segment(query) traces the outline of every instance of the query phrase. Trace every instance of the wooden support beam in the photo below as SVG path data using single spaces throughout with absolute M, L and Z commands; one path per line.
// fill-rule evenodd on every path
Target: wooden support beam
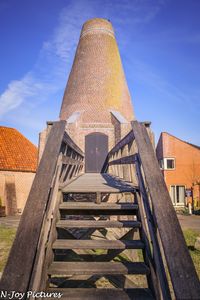
M 65 165 L 82 165 L 83 163 L 82 161 L 75 159 L 71 157 L 65 156 L 63 154 L 62 159 L 62 163 Z
M 63 137 L 63 141 L 70 147 L 75 151 L 81 156 L 83 157 L 84 155 L 83 151 L 77 146 L 66 132 L 65 133 Z
M 140 262 L 122 262 L 124 263 L 118 262 L 53 262 L 48 271 L 49 274 L 54 275 L 89 275 L 95 274 L 98 275 L 108 275 L 115 274 L 119 275 L 124 274 L 147 274 L 149 273 L 149 269 L 144 263 Z
M 132 126 L 143 170 L 147 187 L 151 198 L 152 208 L 152 212 L 154 216 L 155 223 L 158 229 L 169 271 L 175 294 L 177 299 L 198 299 L 200 294 L 200 283 L 185 241 L 183 234 L 168 192 L 163 176 L 159 167 L 158 162 L 149 137 L 145 127 L 136 121 L 132 121 Z
M 134 134 L 132 130 L 126 135 L 126 136 L 115 145 L 109 153 L 109 155 L 111 155 L 116 152 L 123 148 L 123 147 L 131 142 L 134 138 Z
M 9 257 L 2 276 L 0 290 L 26 292 L 28 288 L 29 282 L 34 264 L 44 216 L 48 201 L 51 187 L 56 167 L 62 141 L 65 130 L 66 121 L 60 121 L 54 123 L 48 137 L 42 157 L 28 198 L 19 225 L 13 245 L 11 249 Z
M 136 154 L 132 154 L 134 155 L 131 155 L 119 158 L 119 159 L 112 160 L 109 162 L 109 166 L 115 165 L 119 165 L 118 164 L 120 165 L 123 164 L 127 165 L 125 164 L 134 164 L 136 159 Z
M 98 192 L 96 194 L 96 203 L 99 204 L 101 203 L 101 194 L 102 193 Z

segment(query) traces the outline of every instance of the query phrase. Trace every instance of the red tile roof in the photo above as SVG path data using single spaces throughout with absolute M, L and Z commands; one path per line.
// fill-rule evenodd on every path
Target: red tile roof
M 37 147 L 34 145 L 26 138 L 19 132 L 16 129 L 0 126 L 0 170 L 4 170 L 21 171 L 35 172 L 37 167 Z

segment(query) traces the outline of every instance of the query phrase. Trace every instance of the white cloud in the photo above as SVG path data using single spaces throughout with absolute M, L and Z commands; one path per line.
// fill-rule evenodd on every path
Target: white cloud
M 23 102 L 24 98 L 32 96 L 41 86 L 37 85 L 34 86 L 33 81 L 33 79 L 28 74 L 21 80 L 16 80 L 9 83 L 8 87 L 0 97 L 0 115 L 4 114 L 8 111 L 13 109 L 17 107 Z
M 66 65 L 70 55 L 77 42 L 80 31 L 80 26 L 76 19 L 79 15 L 79 22 L 83 23 L 88 18 L 89 9 L 85 14 L 83 11 L 83 1 L 76 1 L 76 4 L 72 4 L 62 10 L 59 19 L 58 25 L 55 29 L 50 40 L 44 42 L 43 44 L 36 63 L 32 70 L 31 70 L 20 79 L 11 81 L 5 91 L 0 96 L 0 117 L 23 104 L 29 106 L 37 105 L 40 101 L 44 101 L 48 99 L 48 97 L 57 91 L 64 88 L 67 70 Z
M 117 0 L 114 2 L 98 0 L 94 1 L 90 0 L 78 0 L 69 2 L 67 6 L 63 8 L 60 14 L 57 27 L 54 30 L 50 39 L 44 42 L 42 46 L 36 62 L 32 69 L 20 79 L 11 81 L 6 89 L 0 96 L 0 117 L 20 106 L 31 108 L 38 105 L 42 102 L 47 101 L 58 91 L 63 90 L 66 83 L 67 74 L 69 73 L 76 45 L 79 37 L 81 26 L 88 18 L 99 17 L 105 17 L 110 18 L 111 15 L 116 26 L 121 26 L 121 24 L 138 23 L 145 23 L 150 21 L 158 12 L 163 3 L 161 0 L 125 1 Z

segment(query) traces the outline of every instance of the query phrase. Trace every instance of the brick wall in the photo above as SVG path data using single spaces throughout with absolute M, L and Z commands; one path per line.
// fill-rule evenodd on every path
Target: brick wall
M 12 215 L 20 213 L 23 211 L 26 201 L 30 191 L 35 174 L 36 173 L 28 172 L 20 172 L 4 171 L 0 171 L 0 196 L 2 200 L 4 206 L 6 206 L 6 214 L 8 215 Z
M 111 23 L 107 20 L 97 18 L 86 22 L 83 26 L 80 37 L 73 64 L 65 91 L 60 114 L 60 118 L 66 120 L 76 111 L 82 112 L 82 122 L 85 123 L 89 122 L 94 123 L 111 123 L 110 109 L 118 111 L 129 121 L 133 120 L 134 117 L 132 104 L 124 73 L 116 40 L 114 35 L 114 31 Z
M 185 186 L 185 188 L 189 188 L 194 187 L 194 198 L 198 199 L 200 196 L 200 191 L 199 186 L 193 186 L 194 183 L 200 181 L 200 149 L 185 142 L 167 133 L 162 133 L 158 142 L 156 152 L 158 160 L 165 158 L 175 158 L 175 169 L 167 170 L 163 170 L 164 179 L 169 190 L 171 185 Z
M 72 123 L 68 123 L 66 128 L 68 133 L 74 142 L 85 152 L 85 136 L 91 133 L 98 132 L 108 135 L 108 146 L 109 150 L 124 136 L 131 130 L 130 121 L 134 120 L 134 113 L 130 95 L 123 69 L 119 52 L 112 25 L 108 20 L 96 18 L 88 21 L 83 25 L 73 64 L 64 94 L 60 114 L 60 120 L 69 120 L 73 114 L 80 113 L 79 117 Z M 122 117 L 128 121 L 125 125 L 121 123 L 111 114 L 111 111 L 119 112 Z M 43 149 L 46 134 L 44 129 L 40 136 L 40 158 Z

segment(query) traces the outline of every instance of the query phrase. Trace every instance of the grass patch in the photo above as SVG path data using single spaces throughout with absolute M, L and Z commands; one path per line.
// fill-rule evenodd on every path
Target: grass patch
M 7 260 L 9 253 L 11 247 L 16 233 L 16 228 L 9 228 L 4 226 L 0 226 L 0 272 L 2 272 Z M 197 273 L 200 279 L 200 251 L 195 249 L 194 247 L 196 239 L 199 235 L 199 233 L 193 230 L 189 229 L 183 231 L 186 242 L 187 245 L 191 256 L 195 266 Z M 129 258 L 124 254 L 122 253 L 116 257 L 114 261 L 125 261 L 125 260 L 129 261 Z M 138 253 L 139 261 L 143 261 L 143 257 L 142 252 L 141 250 L 138 250 L 137 255 Z M 102 254 L 103 254 L 102 250 L 97 250 L 93 253 L 97 255 Z
M 198 275 L 200 280 L 200 251 L 195 249 L 194 247 L 196 239 L 199 235 L 199 233 L 193 230 L 189 229 L 185 230 L 183 232 L 186 242 L 187 245 L 191 256 L 196 269 Z
M 16 229 L 14 228 L 8 228 L 4 226 L 0 226 L 0 262 L 0 272 L 2 272 L 7 260 L 9 253 L 11 247 L 16 233 Z
M 183 230 L 184 237 L 189 251 L 191 256 L 196 270 L 199 278 L 200 280 L 200 251 L 195 249 L 194 245 L 195 245 L 196 238 L 199 236 L 199 232 L 196 231 L 191 229 L 186 229 L 188 230 Z M 139 261 L 143 261 L 143 255 L 142 250 L 138 250 L 138 253 Z

